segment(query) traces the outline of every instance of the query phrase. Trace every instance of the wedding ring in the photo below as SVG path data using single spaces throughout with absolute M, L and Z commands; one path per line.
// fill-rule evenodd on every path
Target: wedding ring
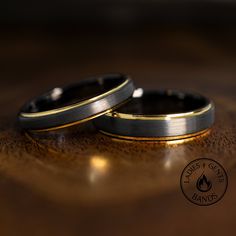
M 25 129 L 36 130 L 49 130 L 62 128 L 80 123 L 97 117 L 115 108 L 132 96 L 134 90 L 134 86 L 132 80 L 128 76 L 120 74 L 110 74 L 102 76 L 86 79 L 79 82 L 79 83 L 64 87 L 57 87 L 42 95 L 31 100 L 23 106 L 18 116 L 21 127 Z
M 212 101 L 201 95 L 193 93 L 172 90 L 158 91 L 145 91 L 142 89 L 137 89 L 134 93 L 132 99 L 116 110 L 108 113 L 95 119 L 94 122 L 97 128 L 102 132 L 111 136 L 128 139 L 137 140 L 148 140 L 152 139 L 165 140 L 171 140 L 189 137 L 202 133 L 209 129 L 214 124 L 214 105 Z

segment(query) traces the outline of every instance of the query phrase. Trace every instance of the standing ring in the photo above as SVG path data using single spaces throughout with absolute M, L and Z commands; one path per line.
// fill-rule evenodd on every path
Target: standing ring
M 99 117 L 94 120 L 95 124 L 101 132 L 116 137 L 135 140 L 148 140 L 152 139 L 165 140 L 171 140 L 194 136 L 205 131 L 213 125 L 214 121 L 214 105 L 212 101 L 205 97 L 198 94 L 173 90 L 155 91 L 146 91 L 142 89 L 136 89 L 132 99 L 116 110 Z

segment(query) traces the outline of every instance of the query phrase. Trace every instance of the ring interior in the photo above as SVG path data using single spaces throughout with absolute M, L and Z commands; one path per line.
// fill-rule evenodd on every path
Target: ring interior
M 84 80 L 76 84 L 62 88 L 63 87 L 58 87 L 34 99 L 27 104 L 22 108 L 22 112 L 29 113 L 41 112 L 59 108 L 79 103 L 92 98 L 103 94 L 115 88 L 125 82 L 127 78 L 121 75 L 109 75 L 100 77 Z
M 209 104 L 209 100 L 204 97 L 200 95 L 168 90 L 166 91 L 155 91 L 145 92 L 141 95 L 137 97 L 134 97 L 121 107 L 115 110 L 117 113 L 121 113 L 133 115 L 154 116 L 190 112 L 203 108 Z

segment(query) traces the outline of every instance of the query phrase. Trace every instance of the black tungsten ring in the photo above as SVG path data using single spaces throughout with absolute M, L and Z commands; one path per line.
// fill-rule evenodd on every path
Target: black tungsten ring
M 18 119 L 22 128 L 32 130 L 49 130 L 62 128 L 83 122 L 99 116 L 111 110 L 132 96 L 134 90 L 134 86 L 132 80 L 128 76 L 120 74 L 108 74 L 83 80 L 75 84 L 64 87 L 57 87 L 44 94 L 33 99 L 23 106 L 18 116 Z
M 146 91 L 142 89 L 136 89 L 132 99 L 116 110 L 108 113 L 94 120 L 96 127 L 103 133 L 116 137 L 135 140 L 148 140 L 150 139 L 171 140 L 194 136 L 206 131 L 214 123 L 214 105 L 212 101 L 201 95 L 194 93 L 173 90 L 153 91 Z

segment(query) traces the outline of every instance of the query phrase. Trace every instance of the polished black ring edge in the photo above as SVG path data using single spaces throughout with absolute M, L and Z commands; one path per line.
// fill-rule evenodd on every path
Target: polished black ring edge
M 196 115 L 177 118 L 171 119 L 145 119 L 125 119 L 119 117 L 119 113 L 115 116 L 105 114 L 97 118 L 93 121 L 96 127 L 100 130 L 112 135 L 119 137 L 124 137 L 131 138 L 135 137 L 140 138 L 147 138 L 172 137 L 189 135 L 197 133 L 206 130 L 212 126 L 214 122 L 215 118 L 215 107 L 212 101 L 209 101 L 210 109 L 206 111 L 201 114 L 196 114 Z
M 58 127 L 66 125 L 71 123 L 78 122 L 89 119 L 96 115 L 98 116 L 122 103 L 126 100 L 131 97 L 135 88 L 133 83 L 131 79 L 127 77 L 128 83 L 123 87 L 113 93 L 106 96 L 95 101 L 93 101 L 85 105 L 81 106 L 65 111 L 47 116 L 35 117 L 24 117 L 19 113 L 18 117 L 18 121 L 23 129 L 38 130 L 49 129 Z

